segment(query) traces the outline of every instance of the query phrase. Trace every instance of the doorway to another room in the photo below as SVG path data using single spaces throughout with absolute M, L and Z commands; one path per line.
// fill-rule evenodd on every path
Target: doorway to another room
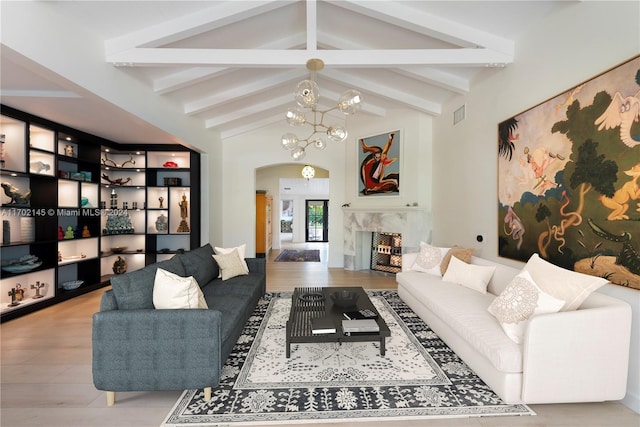
M 305 202 L 306 210 L 305 208 L 306 215 L 305 228 L 306 242 L 328 242 L 328 200 L 306 200 Z

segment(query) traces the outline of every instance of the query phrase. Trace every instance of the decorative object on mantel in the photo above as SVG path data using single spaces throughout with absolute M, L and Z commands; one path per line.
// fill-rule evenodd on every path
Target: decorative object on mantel
M 300 160 L 305 157 L 307 147 L 311 145 L 320 150 L 326 148 L 326 137 L 337 142 L 343 142 L 347 137 L 347 131 L 345 127 L 335 124 L 325 124 L 326 114 L 331 111 L 338 109 L 346 115 L 354 114 L 360 109 L 362 100 L 361 93 L 353 89 L 345 91 L 341 96 L 336 106 L 326 110 L 318 110 L 317 105 L 319 98 L 319 88 L 314 79 L 314 73 L 324 68 L 324 62 L 320 59 L 309 59 L 306 64 L 307 69 L 312 73 L 310 79 L 301 81 L 297 86 L 294 93 L 295 99 L 299 107 L 290 108 L 286 114 L 286 121 L 292 126 L 310 125 L 312 132 L 305 139 L 299 139 L 294 133 L 287 133 L 282 136 L 281 144 L 284 149 L 291 151 L 291 155 L 294 160 Z M 309 109 L 311 113 L 311 119 L 307 119 L 304 109 Z
M 0 184 L 0 186 L 3 188 L 5 195 L 11 199 L 8 204 L 19 205 L 29 205 L 31 196 L 31 191 L 29 188 L 24 194 L 16 187 L 12 184 L 8 182 L 4 182 Z
M 126 179 L 122 178 L 117 178 L 112 180 L 107 174 L 103 173 L 102 175 L 102 179 L 103 179 L 110 183 L 110 184 L 120 186 L 125 185 L 131 181 L 131 177 L 127 177 Z
M 306 179 L 308 181 L 314 177 L 315 175 L 315 170 L 312 166 L 308 165 L 305 165 L 302 170 L 301 173 L 302 177 Z

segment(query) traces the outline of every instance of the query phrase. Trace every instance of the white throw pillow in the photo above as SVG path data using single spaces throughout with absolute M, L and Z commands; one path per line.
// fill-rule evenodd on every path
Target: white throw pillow
M 441 268 L 441 264 L 445 256 L 448 252 L 450 248 L 444 248 L 433 246 L 424 242 L 420 242 L 420 252 L 410 270 L 423 272 L 442 277 Z
M 448 282 L 456 283 L 482 293 L 486 293 L 488 284 L 492 277 L 495 271 L 495 266 L 483 266 L 468 264 L 460 260 L 456 256 L 452 256 L 447 269 L 443 277 L 443 281 Z
M 569 311 L 577 309 L 582 303 L 592 292 L 606 284 L 609 281 L 601 277 L 576 272 L 562 268 L 552 264 L 541 258 L 537 254 L 533 254 L 523 269 L 528 271 L 538 287 L 545 292 L 557 298 L 565 301 L 565 304 L 561 311 Z
M 168 271 L 158 268 L 155 277 L 153 291 L 153 304 L 156 309 L 177 309 L 208 308 L 202 292 L 194 276 L 182 277 Z
M 565 301 L 553 297 L 540 289 L 527 271 L 523 270 L 509 283 L 505 289 L 489 306 L 488 310 L 499 322 L 508 337 L 516 343 L 521 344 L 527 326 L 531 318 L 537 315 L 559 312 Z
M 248 271 L 243 264 L 238 252 L 235 248 L 230 253 L 217 255 L 213 255 L 213 257 L 218 264 L 221 271 L 221 276 L 223 281 L 237 276 L 243 275 L 247 275 Z
M 214 250 L 217 255 L 222 255 L 231 253 L 234 249 L 237 250 L 242 263 L 247 273 L 249 272 L 248 266 L 245 260 L 245 255 L 246 243 L 236 247 L 228 248 L 214 247 Z M 222 277 L 222 273 L 221 271 L 218 277 Z

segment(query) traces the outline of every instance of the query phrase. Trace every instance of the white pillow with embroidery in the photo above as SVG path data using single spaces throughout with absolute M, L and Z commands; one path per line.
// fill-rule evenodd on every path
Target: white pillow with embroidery
M 441 264 L 444 258 L 450 249 L 451 248 L 444 248 L 433 246 L 424 242 L 420 242 L 420 250 L 413 265 L 411 266 L 411 270 L 423 272 L 442 277 Z
M 489 306 L 488 310 L 499 322 L 507 336 L 515 342 L 521 344 L 527 326 L 531 318 L 538 315 L 559 312 L 566 302 L 550 295 L 541 290 L 534 281 L 528 271 L 524 270 L 509 283 L 505 289 Z

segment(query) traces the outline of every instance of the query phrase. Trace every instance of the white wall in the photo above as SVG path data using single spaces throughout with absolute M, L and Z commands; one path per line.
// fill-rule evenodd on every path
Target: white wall
M 574 2 L 549 17 L 516 42 L 516 62 L 506 67 L 502 72 L 473 84 L 469 95 L 457 98 L 445 106 L 443 115 L 434 121 L 434 194 L 434 243 L 441 245 L 457 244 L 477 248 L 477 252 L 485 258 L 498 259 L 497 182 L 497 124 L 602 72 L 640 53 L 640 2 Z M 630 303 L 634 312 L 628 391 L 624 403 L 640 413 L 640 292 L 609 284 L 602 292 L 613 295 Z M 456 126 L 452 126 L 452 112 L 464 104 L 466 105 L 467 119 Z M 500 258 L 500 262 L 517 266 L 521 263 Z M 484 243 L 478 243 L 474 237 L 478 234 L 484 235 Z
M 330 223 L 329 230 L 329 267 L 343 267 L 343 219 L 342 204 L 350 202 L 352 207 L 382 207 L 401 206 L 416 202 L 423 207 L 431 208 L 431 117 L 405 110 L 391 111 L 385 118 L 367 116 L 363 114 L 348 117 L 349 138 L 343 143 L 330 142 L 325 150 L 320 151 L 310 148 L 305 159 L 300 164 L 310 163 L 328 170 L 330 179 L 329 208 Z M 224 161 L 222 165 L 222 182 L 224 189 L 219 205 L 223 211 L 224 228 L 218 242 L 227 247 L 247 243 L 247 255 L 255 254 L 255 172 L 257 168 L 291 162 L 290 154 L 280 147 L 281 135 L 291 131 L 283 118 L 282 123 L 224 140 L 222 154 Z M 403 143 L 402 150 L 401 193 L 399 197 L 375 197 L 363 198 L 357 196 L 357 183 L 359 166 L 357 162 L 358 138 L 389 132 L 401 128 Z

